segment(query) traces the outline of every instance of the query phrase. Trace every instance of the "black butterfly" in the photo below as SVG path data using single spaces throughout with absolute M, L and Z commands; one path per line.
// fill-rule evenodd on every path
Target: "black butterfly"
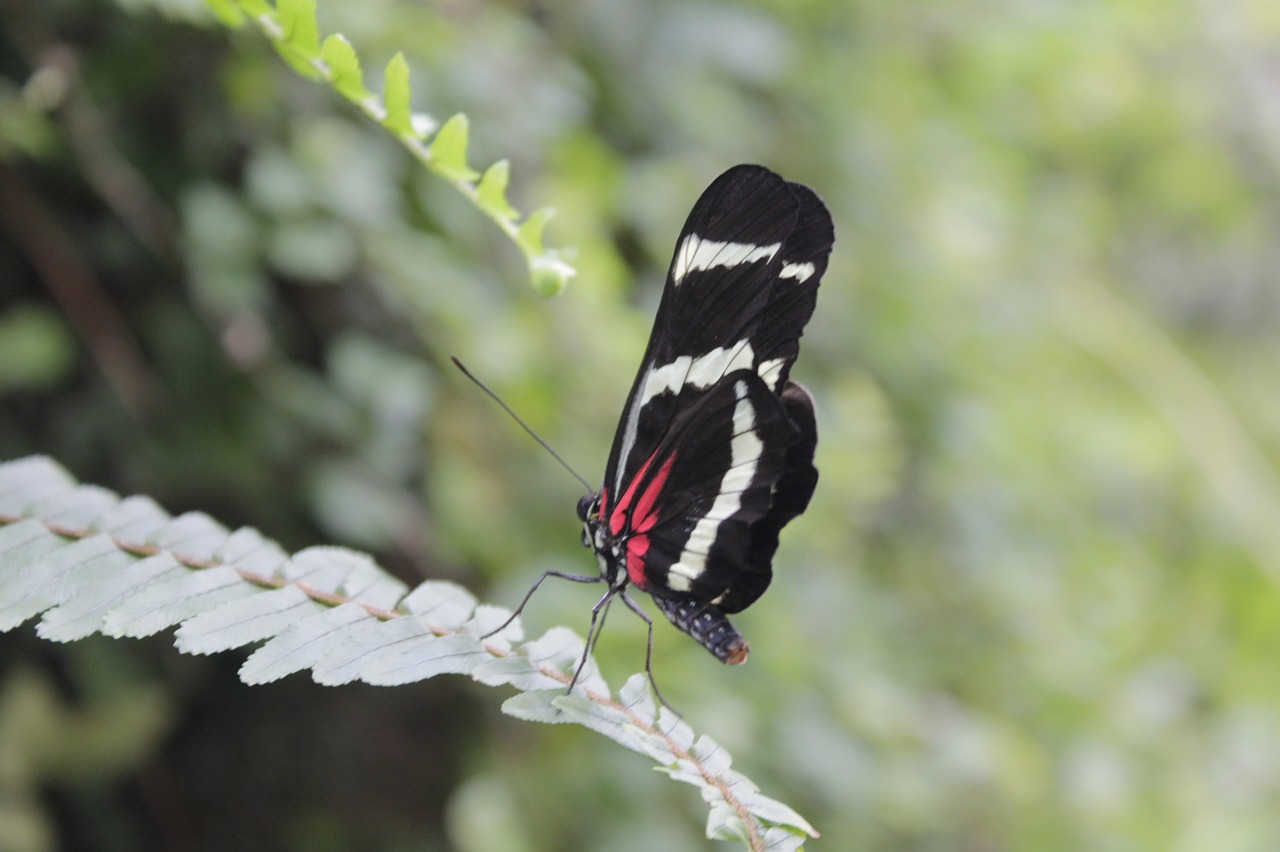
M 728 170 L 711 184 L 696 203 L 679 238 L 648 346 L 619 423 L 601 489 L 580 499 L 577 512 L 584 525 L 583 542 L 597 553 L 599 576 L 548 572 L 531 588 L 525 602 L 546 576 L 608 584 L 608 591 L 594 608 L 583 663 L 610 601 L 617 596 L 649 623 L 649 656 L 652 652 L 652 622 L 625 592 L 629 585 L 650 594 L 669 620 L 728 665 L 745 662 L 750 647 L 726 617 L 751 605 L 768 587 L 781 529 L 807 507 L 818 479 L 813 459 L 817 438 L 812 399 L 806 389 L 789 379 L 803 329 L 814 311 L 818 286 L 835 238 L 828 209 L 812 191 L 759 166 L 741 165 Z

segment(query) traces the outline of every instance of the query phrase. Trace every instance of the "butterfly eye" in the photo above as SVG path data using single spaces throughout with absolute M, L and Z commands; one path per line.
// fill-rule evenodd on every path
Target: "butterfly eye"
M 581 521 L 586 522 L 590 513 L 594 507 L 596 495 L 592 494 L 586 494 L 578 501 L 577 508 L 577 515 Z

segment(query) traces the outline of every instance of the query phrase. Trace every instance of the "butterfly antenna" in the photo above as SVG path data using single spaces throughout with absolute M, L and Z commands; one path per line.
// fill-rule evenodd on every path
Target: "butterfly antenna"
M 525 431 L 563 467 L 582 484 L 589 493 L 594 491 L 591 485 L 580 475 L 543 439 L 529 426 L 491 389 L 468 370 L 457 357 L 450 355 L 451 360 L 460 371 L 491 398 Z

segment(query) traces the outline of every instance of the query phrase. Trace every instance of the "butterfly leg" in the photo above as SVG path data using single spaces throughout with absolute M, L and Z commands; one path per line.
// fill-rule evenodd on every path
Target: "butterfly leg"
M 528 602 L 544 580 L 551 577 L 582 583 L 597 583 L 606 581 L 599 575 L 589 575 L 573 574 L 556 571 L 545 571 L 530 588 L 518 606 L 512 613 L 509 618 L 496 628 L 480 637 L 481 640 L 486 639 L 500 632 L 510 625 L 521 613 Z
M 661 704 L 669 709 L 678 717 L 683 718 L 682 714 L 672 705 L 663 696 L 652 671 L 653 637 L 654 632 L 652 619 L 640 608 L 638 604 L 623 592 L 621 597 L 625 604 L 646 623 L 648 630 L 648 636 L 645 667 L 646 674 L 657 698 Z
M 602 634 L 609 611 L 614 598 L 610 598 L 603 608 L 600 613 L 599 621 L 595 628 L 593 637 L 587 649 L 589 653 L 594 654 L 595 648 L 598 644 L 599 639 Z
M 625 579 L 617 585 L 611 587 L 592 609 L 592 616 L 584 646 L 584 651 L 570 683 L 567 692 L 571 692 L 585 667 L 603 624 L 611 601 L 617 595 L 625 588 Z M 604 581 L 603 576 L 597 580 Z

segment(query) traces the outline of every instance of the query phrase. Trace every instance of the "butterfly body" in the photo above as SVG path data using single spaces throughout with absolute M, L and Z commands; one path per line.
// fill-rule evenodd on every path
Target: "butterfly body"
M 789 377 L 803 329 L 815 309 L 817 291 L 834 239 L 829 212 L 813 192 L 758 166 L 737 166 L 717 178 L 696 203 L 679 238 L 649 343 L 620 420 L 601 488 L 578 503 L 584 543 L 596 552 L 601 579 L 610 585 L 609 598 L 631 586 L 650 594 L 668 619 L 727 664 L 743 663 L 750 648 L 726 617 L 751 605 L 768 588 L 780 530 L 807 507 L 818 479 L 813 459 L 817 435 L 811 395 Z

